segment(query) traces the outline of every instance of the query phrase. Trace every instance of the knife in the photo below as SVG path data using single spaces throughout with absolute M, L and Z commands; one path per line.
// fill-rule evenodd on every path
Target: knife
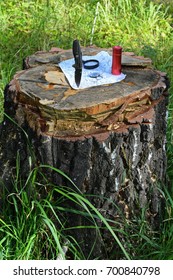
M 78 40 L 74 40 L 73 43 L 73 52 L 75 63 L 73 66 L 74 66 L 75 70 L 75 80 L 77 87 L 79 87 L 81 79 L 82 73 L 82 54 L 79 42 Z

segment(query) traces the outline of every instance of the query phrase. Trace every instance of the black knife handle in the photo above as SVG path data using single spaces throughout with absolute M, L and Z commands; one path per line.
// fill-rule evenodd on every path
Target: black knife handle
M 75 69 L 82 69 L 82 54 L 79 42 L 78 40 L 74 40 L 73 43 L 73 53 L 75 61 Z

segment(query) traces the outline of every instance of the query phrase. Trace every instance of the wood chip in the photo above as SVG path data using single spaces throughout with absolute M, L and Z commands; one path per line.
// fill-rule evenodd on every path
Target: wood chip
M 74 95 L 80 92 L 78 91 L 80 90 L 69 89 L 68 90 L 64 92 L 64 97 L 61 99 L 64 100 L 69 97 L 69 96 Z
M 46 75 L 44 75 L 46 80 L 50 83 L 53 84 L 64 85 L 68 85 L 68 84 L 63 73 L 58 71 L 48 71 L 48 72 L 44 74 Z
M 53 104 L 56 102 L 54 100 L 42 99 L 38 101 L 40 102 L 39 103 L 43 105 L 48 105 Z

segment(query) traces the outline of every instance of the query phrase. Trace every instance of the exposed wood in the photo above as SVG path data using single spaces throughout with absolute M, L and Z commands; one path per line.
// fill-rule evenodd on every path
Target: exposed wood
M 30 140 L 33 144 L 33 150 L 38 163 L 48 164 L 60 169 L 68 175 L 80 189 L 82 193 L 86 194 L 98 210 L 109 220 L 118 221 L 123 224 L 120 217 L 122 213 L 129 221 L 139 214 L 142 208 L 146 208 L 146 217 L 153 228 L 157 227 L 161 218 L 162 200 L 159 190 L 166 180 L 166 153 L 165 149 L 166 137 L 166 108 L 168 100 L 168 84 L 166 74 L 153 70 L 150 59 L 141 58 L 130 53 L 123 53 L 123 72 L 127 74 L 126 79 L 119 83 L 91 88 L 83 90 L 72 90 L 58 68 L 58 62 L 72 56 L 71 51 L 55 50 L 47 53 L 41 52 L 35 54 L 25 60 L 25 70 L 17 73 L 6 89 L 5 98 L 5 110 L 27 133 Z M 0 172 L 3 182 L 10 182 L 10 177 L 13 173 L 17 150 L 20 153 L 25 175 L 29 169 L 29 153 L 26 139 L 20 129 L 6 119 L 0 129 L 0 159 L 2 163 Z M 104 245 L 110 253 L 118 247 L 107 232 L 103 231 L 103 239 L 102 241 L 95 231 L 91 230 L 77 230 L 75 234 L 87 257 L 95 240 L 97 240 L 91 258 L 110 258 L 105 254 Z M 47 175 L 54 184 L 59 185 L 69 184 L 65 178 L 52 171 L 47 171 Z M 73 215 L 68 217 L 70 225 L 84 225 L 88 223 L 84 218 Z M 103 49 L 89 48 L 83 48 L 83 54 L 94 54 Z M 115 258 L 120 257 L 115 254 Z

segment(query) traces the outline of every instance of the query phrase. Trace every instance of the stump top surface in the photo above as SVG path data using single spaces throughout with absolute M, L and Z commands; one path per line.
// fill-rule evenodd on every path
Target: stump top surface
M 136 114 L 141 108 L 147 110 L 152 94 L 152 90 L 160 84 L 161 75 L 156 71 L 151 68 L 151 60 L 143 57 L 137 57 L 130 53 L 123 53 L 122 73 L 126 74 L 126 78 L 122 81 L 114 84 L 110 84 L 84 89 L 75 90 L 71 88 L 62 72 L 58 66 L 58 62 L 73 57 L 71 50 L 63 51 L 62 50 L 55 52 L 40 52 L 33 55 L 27 59 L 28 69 L 18 72 L 14 77 L 12 83 L 17 93 L 17 101 L 34 112 L 38 113 L 40 118 L 49 121 L 49 131 L 56 131 L 63 134 L 74 133 L 74 129 L 77 133 L 96 130 L 99 125 L 108 127 L 119 120 L 123 121 L 127 117 L 128 121 L 134 118 L 130 114 Z M 83 55 L 94 55 L 104 49 L 89 48 L 82 48 Z M 114 120 L 112 122 L 112 116 L 114 116 Z M 111 53 L 110 48 L 107 52 Z
M 115 107 L 116 103 L 118 106 L 126 99 L 132 94 L 152 87 L 158 82 L 159 76 L 156 72 L 151 69 L 133 69 L 135 68 L 124 69 L 123 71 L 126 75 L 126 79 L 118 83 L 99 86 L 86 89 L 74 90 L 70 87 L 66 81 L 62 82 L 63 84 L 56 83 L 56 77 L 61 71 L 56 67 L 44 65 L 35 67 L 23 72 L 18 79 L 20 86 L 20 90 L 22 91 L 23 95 L 30 96 L 33 102 L 39 99 L 39 104 L 47 106 L 56 110 L 64 111 L 65 110 L 86 110 L 91 107 L 97 106 L 101 104 L 109 104 L 110 106 L 113 101 Z M 53 76 L 55 76 L 54 81 L 49 83 L 45 79 L 45 75 L 50 73 L 53 81 Z M 97 109 L 95 109 L 95 113 L 97 113 Z M 50 79 L 51 82 L 51 76 Z
M 30 60 L 39 62 L 38 65 L 20 73 L 17 78 L 19 87 L 23 97 L 25 96 L 28 102 L 37 103 L 37 106 L 47 106 L 50 110 L 67 111 L 79 111 L 81 110 L 94 115 L 110 109 L 119 106 L 130 96 L 157 84 L 159 77 L 158 73 L 151 69 L 140 67 L 139 66 L 145 66 L 149 64 L 149 60 L 138 58 L 128 55 L 123 55 L 123 64 L 127 66 L 134 65 L 139 67 L 126 67 L 121 70 L 127 75 L 125 80 L 118 83 L 99 86 L 86 89 L 74 90 L 70 87 L 64 75 L 59 68 L 58 65 L 51 65 L 47 62 L 58 62 L 57 56 L 60 60 L 69 59 L 72 55 L 71 51 L 65 51 L 57 54 L 42 53 L 38 55 L 31 56 Z M 90 48 L 82 50 L 84 54 L 93 54 L 97 50 Z M 96 52 L 100 52 L 99 48 Z

